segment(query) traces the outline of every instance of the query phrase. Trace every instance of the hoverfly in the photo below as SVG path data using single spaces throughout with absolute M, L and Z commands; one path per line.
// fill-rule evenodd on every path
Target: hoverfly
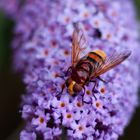
M 94 82 L 97 78 L 103 81 L 105 81 L 100 78 L 100 74 L 101 75 L 110 70 L 122 62 L 127 58 L 130 56 L 131 52 L 130 50 L 127 50 L 120 52 L 115 51 L 115 52 L 111 54 L 113 55 L 107 56 L 105 52 L 101 50 L 94 50 L 90 52 L 86 55 L 84 57 L 80 58 L 81 52 L 83 52 L 85 48 L 86 39 L 84 33 L 82 29 L 77 25 L 74 30 L 73 32 L 72 39 L 72 46 L 71 61 L 71 65 L 68 69 L 69 73 L 70 71 L 70 75 L 67 79 L 65 83 L 68 89 L 69 94 L 74 95 L 79 92 L 83 89 L 86 84 L 87 86 L 90 82 Z

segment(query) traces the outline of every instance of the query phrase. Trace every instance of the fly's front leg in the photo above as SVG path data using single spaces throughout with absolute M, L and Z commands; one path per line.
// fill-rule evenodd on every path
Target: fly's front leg
M 59 74 L 55 77 L 63 78 L 61 79 L 66 80 L 65 77 L 67 77 L 69 73 L 72 73 L 72 66 L 71 66 L 66 70 L 68 71 L 61 73 L 63 74 Z
M 65 83 L 63 84 L 62 84 L 60 93 L 59 93 L 55 96 L 58 98 L 60 98 L 62 93 L 63 93 L 65 87 Z
M 68 76 L 70 72 L 71 75 L 73 67 L 71 66 L 70 66 L 65 73 L 65 76 Z

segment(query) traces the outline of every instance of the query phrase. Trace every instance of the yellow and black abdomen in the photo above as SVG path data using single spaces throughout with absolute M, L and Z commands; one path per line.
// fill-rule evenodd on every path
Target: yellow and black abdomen
M 99 50 L 94 50 L 96 51 L 89 52 L 87 56 L 80 60 L 77 64 L 75 68 L 75 70 L 72 74 L 66 81 L 66 86 L 68 87 L 68 91 L 72 96 L 75 93 L 79 92 L 83 89 L 82 88 L 85 84 L 94 70 L 95 66 L 99 65 L 100 64 L 104 63 L 105 59 L 106 59 L 106 55 L 103 51 Z
M 87 58 L 87 60 L 91 62 L 93 64 L 91 65 L 96 65 L 104 63 L 105 59 L 106 59 L 106 55 L 105 52 L 104 52 L 101 50 L 95 50 L 93 51 L 88 53 Z

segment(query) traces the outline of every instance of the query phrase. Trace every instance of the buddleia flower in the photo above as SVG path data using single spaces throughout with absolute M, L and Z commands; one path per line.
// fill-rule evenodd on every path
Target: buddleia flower
M 26 123 L 24 130 L 20 134 L 20 140 L 35 140 L 39 138 L 44 140 L 59 139 L 64 136 L 70 140 L 117 140 L 124 132 L 125 127 L 129 124 L 136 107 L 138 104 L 138 98 L 137 94 L 139 82 L 138 60 L 139 54 L 138 27 L 135 17 L 135 10 L 131 0 L 126 1 L 122 0 L 113 1 L 111 0 L 100 0 L 96 1 L 90 0 L 82 1 L 84 0 L 65 0 L 67 1 L 55 0 L 50 1 L 48 0 L 27 0 L 20 10 L 15 19 L 16 25 L 14 30 L 15 38 L 12 44 L 14 55 L 14 60 L 13 64 L 15 71 L 23 73 L 23 80 L 26 85 L 26 93 L 22 97 L 22 117 Z M 121 51 L 124 49 L 128 49 L 132 51 L 131 56 L 121 64 L 101 76 L 105 81 L 109 81 L 106 84 L 99 80 L 97 80 L 98 84 L 93 92 L 93 83 L 89 83 L 89 85 L 85 86 L 85 90 L 79 93 L 74 97 L 69 94 L 66 86 L 64 89 L 66 77 L 64 75 L 71 63 L 71 55 L 72 35 L 76 22 L 80 23 L 86 35 L 88 44 L 84 53 L 86 54 L 91 51 L 97 49 L 101 49 L 108 55 L 115 49 Z M 63 92 L 61 94 L 62 88 L 64 88 Z
M 23 1 L 21 0 L 1 0 L 0 3 L 0 8 L 1 12 L 2 10 L 6 12 L 10 18 L 16 19 L 14 18 L 16 17 L 19 15 L 17 13 L 19 12 Z

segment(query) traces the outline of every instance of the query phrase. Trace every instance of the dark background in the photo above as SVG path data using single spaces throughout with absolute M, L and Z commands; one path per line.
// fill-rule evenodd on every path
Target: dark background
M 21 94 L 24 93 L 24 86 L 22 82 L 21 81 L 21 76 L 14 73 L 11 68 L 12 60 L 10 45 L 12 38 L 12 30 L 14 26 L 14 23 L 5 16 L 4 13 L 0 12 L 0 140 L 19 140 L 18 135 L 21 129 L 22 129 L 23 123 L 20 116 L 19 110 L 19 106 L 21 99 Z M 140 108 L 137 108 L 134 116 L 129 126 L 125 129 L 125 133 L 124 134 L 119 140 L 140 140 Z M 135 4 L 137 8 L 138 18 L 139 20 L 140 18 L 140 0 L 135 0 Z

